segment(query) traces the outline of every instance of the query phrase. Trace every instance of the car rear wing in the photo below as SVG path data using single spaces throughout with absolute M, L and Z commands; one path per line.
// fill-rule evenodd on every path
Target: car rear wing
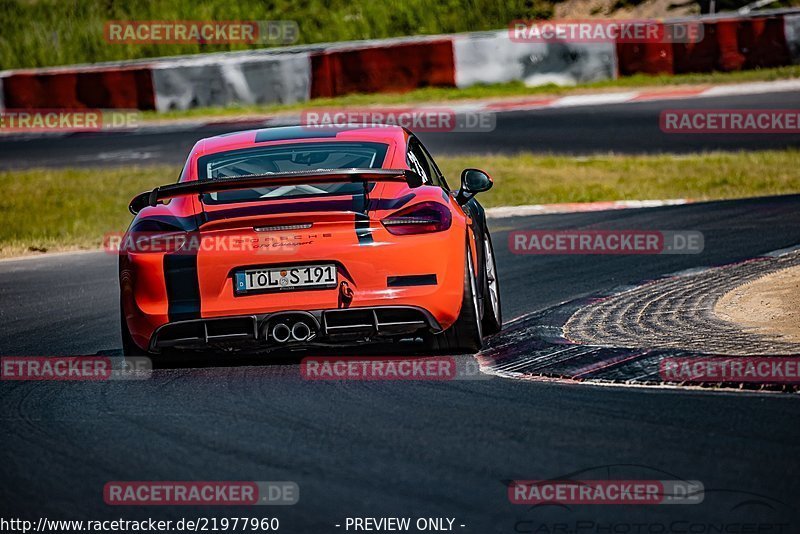
M 348 182 L 357 183 L 380 182 L 405 182 L 409 187 L 414 188 L 421 186 L 423 181 L 420 175 L 413 171 L 405 169 L 367 169 L 351 168 L 349 169 L 321 169 L 229 177 L 203 180 L 197 180 L 161 186 L 135 196 L 129 205 L 130 212 L 135 215 L 145 207 L 155 206 L 161 201 L 179 196 L 269 186 Z

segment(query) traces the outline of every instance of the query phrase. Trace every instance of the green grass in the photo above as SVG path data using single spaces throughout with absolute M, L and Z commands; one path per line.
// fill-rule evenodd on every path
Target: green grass
M 0 69 L 33 67 L 144 58 L 258 48 L 246 45 L 155 45 L 108 44 L 104 37 L 104 23 L 109 20 L 135 20 L 142 21 L 167 20 L 230 21 L 293 20 L 299 24 L 299 44 L 486 30 L 507 27 L 511 20 L 550 18 L 554 2 L 546 0 L 379 0 L 125 0 L 0 0 L 0 19 L 4 23 L 0 38 Z
M 527 154 L 487 157 L 479 156 L 436 158 L 447 177 L 458 177 L 462 168 L 472 167 L 484 168 L 493 178 L 496 186 L 480 198 L 486 207 L 547 203 L 650 199 L 687 198 L 698 200 L 722 199 L 781 194 L 800 192 L 800 150 L 694 154 L 685 156 L 665 155 L 627 156 L 613 155 L 578 158 Z
M 0 18 L 3 22 L 3 30 L 0 34 L 0 69 L 24 68 L 135 59 L 260 48 L 260 45 L 156 44 L 108 44 L 104 37 L 104 25 L 109 20 L 162 21 L 178 20 L 217 21 L 244 21 L 287 20 L 297 22 L 299 27 L 298 44 L 491 30 L 507 28 L 511 20 L 552 18 L 557 0 L 269 0 L 0 0 Z M 750 0 L 717 0 L 718 8 L 732 9 L 745 4 Z M 597 13 L 604 16 L 639 0 L 622 0 L 609 12 Z M 781 0 L 769 7 L 800 5 L 800 0 Z
M 332 98 L 321 98 L 289 105 L 258 105 L 236 106 L 169 111 L 163 113 L 145 112 L 140 115 L 143 121 L 181 119 L 207 117 L 211 118 L 238 115 L 256 115 L 323 107 L 342 107 L 388 105 L 407 105 L 413 103 L 431 103 L 461 100 L 512 97 L 576 94 L 616 89 L 653 88 L 671 86 L 737 83 L 800 78 L 800 65 L 724 73 L 684 74 L 669 76 L 651 76 L 639 74 L 623 78 L 567 87 L 552 85 L 527 87 L 521 82 L 487 85 L 480 85 L 464 88 L 424 88 L 401 94 L 355 94 Z
M 175 180 L 180 169 L 162 166 L 120 169 L 74 169 L 60 170 L 45 169 L 0 172 L 0 186 L 5 192 L 0 201 L 0 256 L 16 255 L 29 252 L 94 248 L 100 246 L 104 233 L 124 230 L 132 218 L 126 206 L 135 193 Z
M 456 185 L 462 168 L 470 167 L 484 168 L 495 180 L 494 188 L 480 197 L 486 207 L 540 203 L 577 202 L 630 199 L 688 198 L 699 200 L 732 198 L 800 192 L 800 150 L 780 151 L 700 154 L 685 156 L 625 156 L 613 155 L 582 158 L 541 155 L 440 157 L 436 158 L 452 185 Z M 125 230 L 131 218 L 126 206 L 134 194 L 163 183 L 174 181 L 180 169 L 169 166 L 134 167 L 135 168 L 4 171 L 0 174 L 0 256 L 12 256 L 45 251 L 92 249 L 101 245 L 103 234 Z

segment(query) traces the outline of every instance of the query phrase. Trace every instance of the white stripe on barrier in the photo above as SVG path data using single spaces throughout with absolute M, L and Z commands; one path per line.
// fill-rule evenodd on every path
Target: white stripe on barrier
M 183 60 L 172 63 L 162 62 L 154 67 L 152 72 L 157 112 L 162 112 L 175 109 L 181 110 L 197 107 L 223 107 L 235 104 L 287 104 L 306 101 L 310 99 L 311 68 L 309 54 L 276 54 L 267 56 L 227 58 L 220 61 L 210 61 L 203 58 L 195 60 Z
M 455 63 L 455 82 L 457 87 L 466 87 L 477 84 L 493 84 L 514 81 L 523 81 L 530 86 L 552 83 L 560 85 L 573 85 L 617 78 L 616 46 L 612 43 L 560 43 L 512 42 L 506 29 L 502 31 L 455 35 L 452 40 Z
M 505 206 L 486 209 L 486 217 L 491 219 L 552 214 L 575 213 L 626 209 L 635 209 L 682 205 L 692 202 L 687 199 L 667 199 L 663 200 L 636 200 L 570 203 L 512 206 Z
M 788 14 L 784 16 L 784 34 L 792 59 L 795 64 L 800 64 L 800 14 Z

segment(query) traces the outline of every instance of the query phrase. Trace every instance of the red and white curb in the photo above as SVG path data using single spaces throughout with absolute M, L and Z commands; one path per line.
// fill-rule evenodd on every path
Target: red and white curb
M 479 103 L 470 111 L 492 111 L 496 112 L 513 111 L 521 111 L 552 108 L 562 108 L 588 106 L 598 106 L 668 100 L 677 100 L 716 97 L 800 91 L 800 78 L 767 82 L 757 82 L 707 87 L 676 87 L 660 89 L 651 89 L 636 91 L 602 93 L 581 95 L 571 95 L 560 97 L 532 97 L 521 99 L 508 99 Z
M 667 199 L 663 200 L 639 200 L 605 201 L 578 203 L 543 204 L 535 205 L 505 206 L 486 209 L 486 217 L 492 219 L 540 215 L 591 212 L 613 210 L 648 208 L 683 205 L 693 202 L 689 199 Z

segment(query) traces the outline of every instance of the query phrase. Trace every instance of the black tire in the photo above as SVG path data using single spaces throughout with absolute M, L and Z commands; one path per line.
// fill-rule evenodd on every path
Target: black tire
M 500 290 L 495 257 L 492 242 L 488 230 L 486 230 L 484 236 L 484 270 L 485 272 L 483 288 L 483 308 L 482 327 L 484 335 L 492 335 L 501 331 L 502 327 L 502 305 L 500 297 Z M 494 284 L 494 292 L 496 299 L 496 310 L 492 300 L 492 281 Z
M 148 352 L 140 348 L 133 340 L 126 322 L 122 307 L 120 304 L 120 312 L 121 332 L 123 356 L 149 356 Z
M 483 348 L 483 335 L 481 322 L 479 318 L 478 302 L 475 294 L 476 284 L 475 276 L 472 267 L 471 253 L 468 246 L 466 257 L 464 277 L 464 288 L 461 308 L 458 319 L 451 327 L 441 333 L 432 335 L 428 343 L 428 348 L 437 352 L 475 353 Z

